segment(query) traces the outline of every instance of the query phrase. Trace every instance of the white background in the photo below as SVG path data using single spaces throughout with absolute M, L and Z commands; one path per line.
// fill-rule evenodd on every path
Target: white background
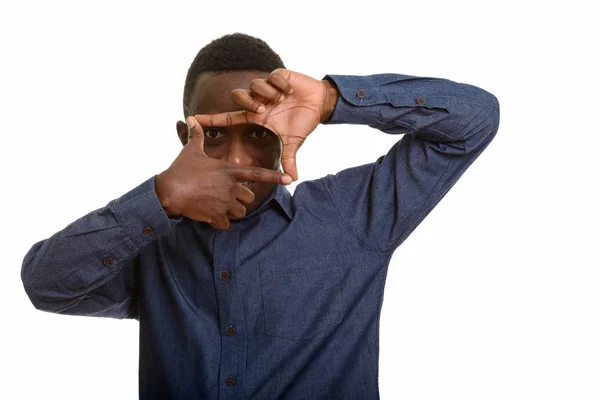
M 319 78 L 327 74 L 367 74 L 389 72 L 446 78 L 479 86 L 497 95 L 502 106 L 499 135 L 435 209 L 396 252 L 390 265 L 381 320 L 380 389 L 382 399 L 600 399 L 600 278 L 598 254 L 598 223 L 599 82 L 597 14 L 583 2 L 531 2 L 431 1 L 402 2 L 298 2 L 191 2 L 107 1 L 99 2 L 33 1 L 3 2 L 0 8 L 1 72 L 0 144 L 2 221 L 0 284 L 2 399 L 131 399 L 137 397 L 138 322 L 62 316 L 34 310 L 19 281 L 21 262 L 30 247 L 93 209 L 99 208 L 167 167 L 180 150 L 174 123 L 182 117 L 181 100 L 186 70 L 199 49 L 213 39 L 238 30 L 265 39 L 291 69 Z M 319 126 L 298 153 L 299 181 L 313 179 L 350 167 L 374 161 L 400 139 L 362 126 Z

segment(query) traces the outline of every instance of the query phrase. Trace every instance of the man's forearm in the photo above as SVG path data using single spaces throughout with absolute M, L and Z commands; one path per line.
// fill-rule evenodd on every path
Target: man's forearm
M 419 77 L 397 74 L 377 74 L 366 76 L 327 75 L 323 81 L 333 81 L 340 93 L 340 98 L 333 114 L 325 123 L 336 124 L 344 123 L 355 124 L 365 124 L 391 134 L 410 133 L 422 139 L 438 142 L 447 142 L 468 141 L 473 139 L 473 135 L 480 131 L 487 131 L 486 126 L 497 125 L 499 118 L 499 109 L 498 100 L 490 93 L 471 85 L 454 82 L 446 79 Z
M 23 261 L 21 275 L 25 290 L 34 306 L 39 309 L 50 312 L 83 315 L 102 313 L 102 309 L 81 308 L 80 301 L 87 297 L 92 290 L 96 290 L 117 275 L 139 251 L 157 238 L 169 233 L 178 220 L 167 218 L 154 191 L 154 177 L 139 186 L 118 199 L 111 201 L 107 206 L 87 214 L 47 239 L 36 243 L 29 251 Z M 124 299 L 129 295 L 123 285 L 120 298 Z M 103 315 L 107 316 L 122 317 L 124 315 Z M 106 303 L 101 301 L 96 306 Z

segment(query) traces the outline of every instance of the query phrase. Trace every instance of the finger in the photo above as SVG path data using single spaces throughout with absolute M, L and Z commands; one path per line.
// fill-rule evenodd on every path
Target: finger
M 245 217 L 247 211 L 245 207 L 241 204 L 239 202 L 235 202 L 235 203 L 228 212 L 227 214 L 229 218 L 233 218 L 237 219 Z
M 236 178 L 249 180 L 251 181 L 284 184 L 288 184 L 292 182 L 292 177 L 278 171 L 257 167 L 244 167 L 233 164 L 229 169 Z
M 255 194 L 248 188 L 238 183 L 234 191 L 234 194 L 237 200 L 241 202 L 241 203 L 250 204 L 255 200 Z
M 231 99 L 237 104 L 249 111 L 256 113 L 261 113 L 266 109 L 263 101 L 266 100 L 268 101 L 270 99 L 263 99 L 259 96 L 255 97 L 252 97 L 252 92 L 247 90 L 239 89 L 233 89 L 230 95 Z
M 217 114 L 210 115 L 202 114 L 198 114 L 194 116 L 196 120 L 199 124 L 203 126 L 218 127 L 224 127 L 233 125 L 246 124 L 250 123 L 248 116 L 248 111 L 236 111 L 234 112 L 229 112 Z
M 267 79 L 267 82 L 277 89 L 286 96 L 293 93 L 293 89 L 290 83 L 287 78 L 290 75 L 288 70 L 283 69 L 277 69 L 272 72 Z
M 226 217 L 217 217 L 209 222 L 210 225 L 216 229 L 222 230 L 226 230 L 230 229 L 231 225 L 230 220 Z
M 197 141 L 197 144 L 201 149 L 204 154 L 204 133 L 201 126 L 196 119 L 192 116 L 188 116 L 186 119 L 186 123 L 188 127 L 188 142 L 193 141 Z
M 270 101 L 275 103 L 283 101 L 285 97 L 283 93 L 264 79 L 254 79 L 250 84 L 250 91 Z

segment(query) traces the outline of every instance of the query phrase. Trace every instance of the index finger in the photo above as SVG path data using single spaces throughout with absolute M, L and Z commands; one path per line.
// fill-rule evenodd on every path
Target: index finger
M 245 111 L 226 112 L 212 115 L 198 114 L 194 116 L 200 125 L 204 126 L 217 127 L 223 127 L 242 124 L 249 124 L 248 112 L 244 110 Z
M 259 167 L 245 167 L 235 165 L 237 166 L 230 167 L 229 169 L 236 178 L 249 180 L 249 181 L 273 183 L 284 184 L 288 184 L 292 183 L 292 178 L 288 175 L 278 171 Z

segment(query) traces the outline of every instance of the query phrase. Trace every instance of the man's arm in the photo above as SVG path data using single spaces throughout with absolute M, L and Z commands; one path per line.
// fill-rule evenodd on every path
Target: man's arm
M 137 277 L 139 252 L 156 239 L 169 233 L 180 218 L 168 219 L 155 192 L 153 177 L 121 197 L 75 221 L 49 238 L 36 243 L 25 256 L 22 266 L 21 275 L 25 290 L 34 306 L 40 310 L 57 313 L 118 318 L 137 318 L 138 312 Z
M 229 217 L 241 218 L 247 213 L 243 204 L 251 204 L 255 194 L 236 180 L 290 184 L 291 178 L 280 172 L 258 167 L 244 167 L 221 160 L 209 158 L 204 151 L 204 131 L 189 116 L 190 131 L 187 143 L 169 168 L 121 197 L 79 219 L 48 239 L 36 243 L 24 258 L 21 275 L 26 292 L 37 309 L 56 313 L 121 318 L 138 316 L 138 277 L 140 269 L 138 255 L 142 249 L 157 239 L 170 233 L 173 227 L 185 216 L 200 222 L 205 222 L 217 229 L 226 229 L 230 227 Z
M 491 141 L 497 132 L 499 123 L 499 104 L 495 96 L 479 88 L 443 79 L 425 78 L 396 74 L 379 74 L 364 77 L 331 75 L 324 78 L 334 83 L 340 94 L 335 110 L 326 124 L 364 124 L 390 134 L 406 134 L 388 152 L 374 163 L 344 170 L 334 175 L 327 175 L 323 180 L 336 207 L 355 233 L 373 247 L 384 252 L 394 251 L 437 204 Z

